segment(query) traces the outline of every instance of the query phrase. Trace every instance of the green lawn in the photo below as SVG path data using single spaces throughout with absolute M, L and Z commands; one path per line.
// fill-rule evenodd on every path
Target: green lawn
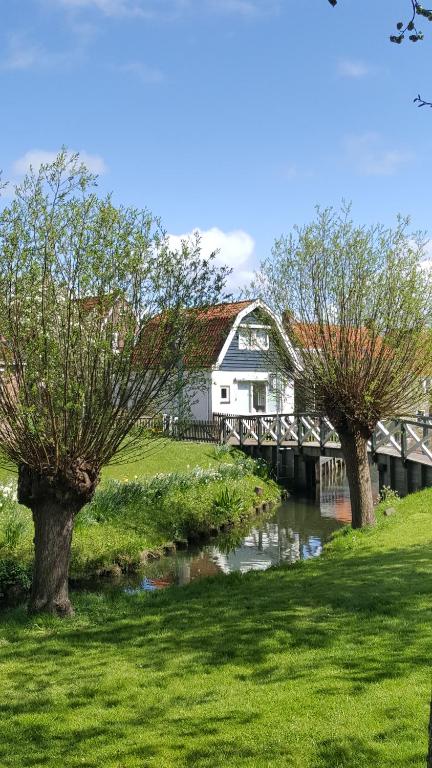
M 131 481 L 135 476 L 139 478 L 144 476 L 177 471 L 183 471 L 198 465 L 205 467 L 215 465 L 214 445 L 202 443 L 176 442 L 168 440 L 155 440 L 153 444 L 149 444 L 148 448 L 138 460 L 124 464 L 112 464 L 103 469 L 102 481 L 110 479 L 123 480 L 127 477 Z M 16 479 L 16 472 L 0 468 L 0 483 L 6 482 L 11 478 Z
M 152 445 L 150 444 L 148 450 L 136 461 L 124 464 L 111 464 L 103 470 L 103 479 L 115 479 L 122 480 L 126 478 L 132 480 L 135 476 L 139 477 L 177 471 L 184 471 L 199 465 L 203 467 L 213 466 L 217 463 L 214 454 L 214 448 L 212 444 L 185 442 L 178 442 L 167 440 L 158 440 Z
M 401 501 L 395 516 L 381 519 L 376 531 L 338 536 L 329 553 L 317 561 L 267 572 L 221 577 L 160 593 L 112 597 L 94 594 L 74 594 L 77 616 L 69 621 L 27 618 L 21 609 L 3 613 L 0 626 L 1 768 L 41 767 L 133 768 L 237 768 L 423 768 L 425 761 L 432 641 L 432 493 L 431 489 Z

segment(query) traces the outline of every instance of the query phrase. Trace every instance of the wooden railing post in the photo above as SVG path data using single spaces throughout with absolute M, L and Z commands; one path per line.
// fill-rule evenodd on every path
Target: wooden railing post
M 319 423 L 320 445 L 320 453 L 323 455 L 325 451 L 325 421 L 324 419 L 321 415 L 319 418 Z
M 257 430 L 258 446 L 261 447 L 262 441 L 262 417 L 258 415 L 257 424 Z
M 222 420 L 222 442 L 225 444 L 227 441 L 227 419 L 225 416 Z
M 402 421 L 400 422 L 401 444 L 401 457 L 403 461 L 406 461 L 407 457 L 407 436 L 406 427 L 405 423 Z

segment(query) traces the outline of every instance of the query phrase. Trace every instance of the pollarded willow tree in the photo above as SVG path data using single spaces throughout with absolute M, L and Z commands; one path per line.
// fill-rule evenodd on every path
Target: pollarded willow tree
M 198 241 L 172 252 L 159 222 L 148 211 L 114 206 L 111 197 L 99 198 L 94 188 L 95 180 L 79 162 L 79 157 L 62 152 L 52 164 L 43 165 L 37 173 L 32 171 L 16 190 L 14 200 L 0 213 L 0 446 L 5 458 L 18 467 L 18 500 L 31 509 L 35 528 L 35 561 L 29 609 L 66 615 L 72 611 L 68 593 L 68 572 L 74 516 L 93 496 L 102 468 L 116 455 L 136 450 L 137 441 L 132 428 L 144 414 L 156 414 L 166 407 L 195 376 L 189 365 L 188 381 L 179 372 L 185 359 L 195 360 L 199 376 L 199 356 L 194 344 L 194 310 L 219 300 L 227 272 L 216 268 L 213 259 L 202 259 Z
M 286 329 L 293 343 L 301 351 L 299 362 L 285 357 L 282 348 L 273 363 L 285 377 L 293 376 L 304 403 L 327 416 L 338 431 L 346 465 L 351 496 L 353 528 L 375 523 L 367 444 L 379 420 L 416 410 L 423 397 L 423 381 L 432 371 L 432 346 L 429 328 L 432 318 L 432 295 L 430 274 L 422 265 L 423 251 L 421 242 L 410 237 L 407 232 L 408 222 L 399 218 L 395 229 L 386 229 L 382 226 L 362 227 L 352 221 L 349 207 L 343 207 L 340 212 L 319 209 L 313 222 L 276 241 L 271 257 L 262 263 L 252 289 L 285 316 Z

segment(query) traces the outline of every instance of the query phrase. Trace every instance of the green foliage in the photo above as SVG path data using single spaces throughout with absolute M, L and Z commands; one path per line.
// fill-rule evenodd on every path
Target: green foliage
M 28 551 L 30 542 L 33 535 L 33 527 L 30 511 L 19 505 L 16 500 L 16 487 L 12 481 L 0 487 L 0 557 L 17 554 L 21 554 Z
M 31 580 L 31 568 L 28 563 L 20 561 L 13 557 L 4 557 L 0 555 L 0 598 L 6 598 L 10 595 L 12 591 L 20 593 L 25 592 L 30 588 Z
M 400 498 L 398 492 L 394 490 L 389 486 L 383 486 L 380 492 L 380 501 L 388 506 L 393 506 L 399 502 Z
M 394 229 L 387 229 L 380 225 L 360 226 L 352 220 L 350 206 L 343 204 L 340 210 L 317 208 L 315 220 L 276 240 L 272 257 L 263 262 L 252 288 L 281 313 L 285 312 L 286 327 L 294 346 L 301 349 L 300 357 L 288 359 L 280 352 L 273 362 L 280 370 L 293 375 L 307 402 L 313 402 L 316 409 L 328 415 L 339 431 L 351 426 L 368 437 L 379 419 L 416 410 L 422 397 L 421 382 L 432 366 L 432 285 L 431 276 L 422 267 L 424 245 L 422 236 L 409 233 L 408 221 L 399 217 Z
M 236 489 L 232 490 L 227 486 L 225 486 L 214 500 L 213 503 L 213 511 L 222 521 L 231 519 L 239 516 L 245 509 L 243 500 Z
M 15 197 L 0 211 L 0 326 L 2 330 L 0 357 L 5 364 L 2 376 L 4 397 L 0 398 L 0 434 L 3 452 L 12 462 L 65 478 L 86 472 L 91 486 L 96 485 L 100 470 L 120 449 L 125 454 L 142 442 L 142 430 L 131 431 L 138 419 L 148 413 L 158 413 L 180 394 L 186 383 L 178 374 L 183 360 L 197 354 L 195 338 L 196 309 L 221 300 L 227 270 L 216 267 L 214 257 L 201 258 L 199 238 L 183 243 L 178 251 L 173 251 L 159 220 L 148 211 L 114 205 L 111 195 L 101 199 L 95 192 L 96 181 L 77 156 L 62 150 L 54 161 L 30 172 L 15 191 Z M 199 371 L 189 372 L 188 384 L 200 381 Z

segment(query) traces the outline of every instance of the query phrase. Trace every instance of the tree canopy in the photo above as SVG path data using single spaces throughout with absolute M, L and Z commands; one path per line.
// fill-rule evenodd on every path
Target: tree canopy
M 379 420 L 415 410 L 421 403 L 424 377 L 432 375 L 432 286 L 430 273 L 422 263 L 424 252 L 421 237 L 412 237 L 408 231 L 408 221 L 400 218 L 393 230 L 379 225 L 364 227 L 353 223 L 349 207 L 344 206 L 340 211 L 317 209 L 316 220 L 275 241 L 272 256 L 262 263 L 252 289 L 284 315 L 286 329 L 294 345 L 301 349 L 301 363 L 285 358 L 281 349 L 275 362 L 286 375 L 293 375 L 307 405 L 327 415 L 339 433 L 342 443 L 354 438 L 364 454 L 366 443 Z M 362 495 L 368 498 L 368 516 L 372 516 L 372 501 L 370 486 Z M 352 493 L 354 513 L 358 494 Z
M 62 559 L 47 531 L 57 520 L 68 521 L 91 497 L 100 478 L 100 469 L 119 451 L 131 450 L 137 444 L 130 432 L 142 415 L 160 412 L 184 389 L 186 380 L 180 373 L 184 359 L 197 358 L 193 324 L 197 309 L 220 300 L 227 271 L 216 267 L 213 257 L 203 259 L 198 240 L 173 251 L 159 220 L 146 210 L 116 206 L 110 196 L 98 197 L 94 178 L 79 161 L 79 157 L 62 151 L 54 162 L 30 173 L 15 191 L 15 198 L 0 212 L 0 359 L 2 364 L 0 394 L 0 442 L 4 456 L 19 467 L 18 498 L 32 509 L 36 527 L 36 572 L 40 567 L 40 578 L 34 578 L 34 605 L 56 605 L 56 583 L 48 596 L 41 582 L 49 583 L 48 549 L 52 554 L 51 574 Z M 62 610 L 68 610 L 67 567 L 63 577 Z M 187 384 L 200 374 L 198 363 L 188 374 Z M 59 540 L 66 524 L 53 536 Z

